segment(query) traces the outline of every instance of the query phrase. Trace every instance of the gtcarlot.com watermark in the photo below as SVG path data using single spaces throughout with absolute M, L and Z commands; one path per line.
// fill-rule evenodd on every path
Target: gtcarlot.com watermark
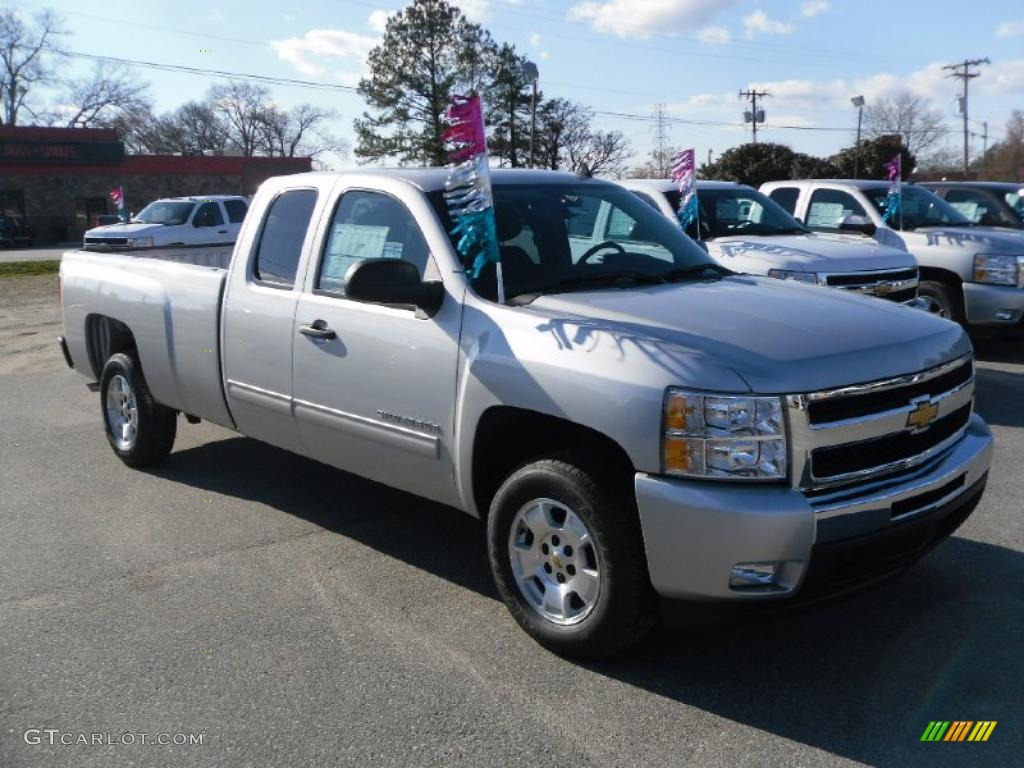
M 111 732 L 101 733 L 66 731 L 50 728 L 31 728 L 25 730 L 23 734 L 24 742 L 29 745 L 100 746 L 132 746 L 136 745 L 179 746 L 194 746 L 204 744 L 205 733 L 138 733 L 129 731 L 118 733 Z

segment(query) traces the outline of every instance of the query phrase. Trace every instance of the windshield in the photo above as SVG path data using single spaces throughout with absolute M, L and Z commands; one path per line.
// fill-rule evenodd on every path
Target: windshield
M 179 225 L 187 222 L 195 205 L 191 202 L 169 201 L 157 201 L 147 206 L 131 220 L 135 222 L 169 225 Z
M 907 231 L 930 226 L 972 226 L 972 222 L 948 203 L 930 191 L 923 188 L 904 184 L 902 188 L 902 207 L 900 215 L 893 221 L 887 222 L 890 227 Z M 887 208 L 888 187 L 879 187 L 864 189 L 864 193 L 878 212 L 884 216 Z
M 700 235 L 703 240 L 726 236 L 741 235 L 767 236 L 800 233 L 808 231 L 777 203 L 753 189 L 739 187 L 718 189 L 702 189 L 697 192 L 700 222 Z M 678 190 L 664 193 L 673 209 L 678 210 L 681 198 Z M 696 239 L 698 233 L 694 223 L 687 228 L 687 234 Z
M 1005 193 L 1004 198 L 1007 204 L 1014 212 L 1021 221 L 1024 222 L 1024 189 Z
M 604 182 L 582 182 L 575 184 L 494 185 L 493 192 L 506 296 L 607 288 L 680 279 L 685 275 L 699 276 L 706 268 L 726 272 L 709 261 L 709 257 L 670 221 L 626 189 Z M 496 295 L 496 269 L 489 263 L 472 283 L 477 293 L 494 301 Z M 429 195 L 447 231 L 452 231 L 452 222 L 440 191 Z

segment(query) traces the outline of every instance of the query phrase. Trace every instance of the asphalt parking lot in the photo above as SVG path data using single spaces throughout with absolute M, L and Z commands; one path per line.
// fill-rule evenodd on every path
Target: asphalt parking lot
M 1021 765 L 1024 748 L 1024 471 L 1024 339 L 979 342 L 978 407 L 997 435 L 997 456 L 984 502 L 956 535 L 909 572 L 876 589 L 814 609 L 767 618 L 702 620 L 686 631 L 663 631 L 623 659 L 587 665 L 561 660 L 538 647 L 513 624 L 490 583 L 481 525 L 465 516 L 210 426 L 180 424 L 175 453 L 155 472 L 131 471 L 115 459 L 103 437 L 97 396 L 65 367 L 55 344 L 54 276 L 0 279 L 0 767 L 55 766 L 585 766 L 812 766 Z M 63 734 L 202 734 L 202 745 L 26 743 L 28 729 L 57 729 Z M 987 743 L 921 743 L 919 738 L 930 720 L 998 720 Z

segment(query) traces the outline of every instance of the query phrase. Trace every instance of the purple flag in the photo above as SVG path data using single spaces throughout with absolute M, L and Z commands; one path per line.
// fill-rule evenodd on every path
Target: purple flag
M 679 184 L 680 202 L 677 214 L 681 224 L 684 229 L 698 217 L 698 205 L 695 178 L 695 149 L 682 150 L 673 158 L 671 168 L 671 179 Z

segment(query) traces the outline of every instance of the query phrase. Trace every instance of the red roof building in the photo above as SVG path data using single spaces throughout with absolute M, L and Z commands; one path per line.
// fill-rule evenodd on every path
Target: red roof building
M 311 158 L 251 157 L 228 155 L 129 155 L 113 129 L 0 126 L 0 215 L 21 216 L 35 232 L 37 243 L 80 242 L 85 230 L 97 225 L 97 216 L 117 213 L 108 195 L 113 187 L 123 186 L 128 210 L 136 213 L 152 200 L 172 196 L 226 194 L 252 195 L 266 178 L 311 170 Z

